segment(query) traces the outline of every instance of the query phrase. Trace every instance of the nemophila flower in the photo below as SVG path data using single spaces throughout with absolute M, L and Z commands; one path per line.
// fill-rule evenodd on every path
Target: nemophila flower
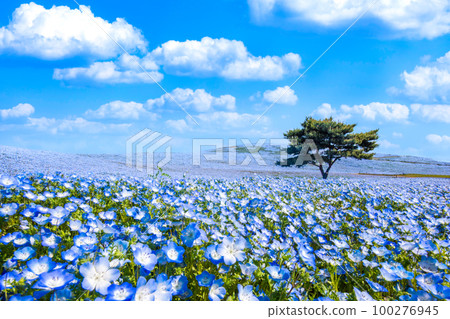
M 359 301 L 375 301 L 370 295 L 368 292 L 364 291 L 360 291 L 358 288 L 354 287 L 354 291 L 356 296 L 356 299 Z
M 137 264 L 145 268 L 146 270 L 151 271 L 153 270 L 157 262 L 157 258 L 155 254 L 153 254 L 151 249 L 147 246 L 142 246 L 144 247 L 140 247 L 133 251 L 134 258 L 136 263 Z
M 118 269 L 110 268 L 110 263 L 106 257 L 102 257 L 97 259 L 93 264 L 89 262 L 81 265 L 80 268 L 80 273 L 84 278 L 82 283 L 82 287 L 87 290 L 93 291 L 94 290 L 106 296 L 108 287 L 111 285 L 111 282 L 117 280 L 120 276 L 120 272 Z
M 223 287 L 224 283 L 222 279 L 218 279 L 213 281 L 210 287 L 210 290 L 208 296 L 209 300 L 214 301 L 218 301 L 222 300 L 225 296 L 226 292 L 226 289 Z
M 372 251 L 375 255 L 380 256 L 385 256 L 391 254 L 391 251 L 387 249 L 387 248 L 383 246 L 379 247 L 374 247 L 376 246 L 372 247 Z
M 29 260 L 27 263 L 28 268 L 35 274 L 38 275 L 48 272 L 52 270 L 56 267 L 56 263 L 49 257 L 47 256 L 43 256 L 42 258 Z
M 58 269 L 53 271 L 41 274 L 37 283 L 33 287 L 34 289 L 47 290 L 58 290 L 63 288 L 69 283 L 73 281 L 76 277 L 72 274 L 63 269 Z
M 423 289 L 428 292 L 436 293 L 439 285 L 443 282 L 442 276 L 437 274 L 430 273 L 426 273 L 428 274 L 419 275 L 415 278 L 417 282 L 418 285 Z
M 301 245 L 299 248 L 299 253 L 300 257 L 306 265 L 307 265 L 313 268 L 314 269 L 316 268 L 314 250 L 309 246 Z
M 0 186 L 2 186 L 6 188 L 12 188 L 19 185 L 19 181 L 17 178 L 8 176 L 6 175 L 1 175 L 0 178 Z
M 61 242 L 61 237 L 58 236 L 53 233 L 45 233 L 41 235 L 41 237 L 42 243 L 41 241 L 42 246 L 48 247 L 51 248 L 57 248 L 59 243 Z
M 358 250 L 359 251 L 353 251 L 348 253 L 348 258 L 352 261 L 356 263 L 358 263 L 364 260 L 365 257 L 362 252 Z
M 245 243 L 238 239 L 231 237 L 225 237 L 222 243 L 217 246 L 217 251 L 224 259 L 224 263 L 229 266 L 233 264 L 237 261 L 243 261 L 245 258 L 245 252 L 243 251 L 245 247 Z
M 169 262 L 179 263 L 183 262 L 183 255 L 185 251 L 186 250 L 182 247 L 177 245 L 173 241 L 169 241 L 167 245 L 168 246 L 163 246 L 161 250 L 165 253 L 166 259 Z
M 196 276 L 199 286 L 208 287 L 209 287 L 215 278 L 215 276 L 214 275 L 207 272 L 208 271 L 203 271 L 202 274 Z
M 69 222 L 69 226 L 72 231 L 78 231 L 82 225 L 82 222 L 79 220 L 70 220 Z
M 19 232 L 15 232 L 13 233 L 9 233 L 5 235 L 0 238 L 0 243 L 1 243 L 5 245 L 9 244 L 11 242 L 18 237 L 20 233 Z
M 184 244 L 188 247 L 193 247 L 194 242 L 199 236 L 200 238 L 200 231 L 198 227 L 197 223 L 191 223 L 182 231 L 181 238 Z
M 17 283 L 22 277 L 16 270 L 12 270 L 14 271 L 7 272 L 0 276 L 0 290 L 5 290 L 11 288 L 13 288 L 15 283 Z
M 7 300 L 10 301 L 34 301 L 34 300 L 33 296 L 24 296 L 17 294 L 12 296 Z
M 0 208 L 0 216 L 3 217 L 8 216 L 12 216 L 16 213 L 19 206 L 17 203 L 12 203 L 8 204 L 3 204 Z
M 207 247 L 205 253 L 205 258 L 206 258 L 216 265 L 222 262 L 223 262 L 223 256 L 218 253 L 217 250 L 218 245 L 211 245 Z
M 181 295 L 187 290 L 188 280 L 186 276 L 182 275 L 178 275 L 171 278 L 171 284 L 172 288 L 171 291 L 172 295 L 176 296 L 177 295 Z
M 272 279 L 277 282 L 284 281 L 288 279 L 289 279 L 290 275 L 289 271 L 287 269 L 279 267 L 280 266 L 270 266 L 266 268 L 266 270 L 269 274 Z
M 399 245 L 402 250 L 409 251 L 414 249 L 418 247 L 418 245 L 417 244 L 413 242 L 403 241 L 399 241 Z
M 71 290 L 72 289 L 65 288 L 64 289 L 58 290 L 55 291 L 52 295 L 50 299 L 52 301 L 69 301 L 73 298 L 73 294 Z
M 432 301 L 436 300 L 435 298 L 428 293 L 422 290 L 412 292 L 411 297 L 407 300 L 412 301 Z
M 72 246 L 71 248 L 65 251 L 61 252 L 61 257 L 65 260 L 69 262 L 73 262 L 79 258 L 82 254 L 81 250 L 76 246 Z
M 252 285 L 248 285 L 244 287 L 240 284 L 238 284 L 238 297 L 239 301 L 259 301 L 259 299 L 254 295 L 253 291 L 253 287 Z
M 241 271 L 244 276 L 248 276 L 248 277 L 252 276 L 255 270 L 258 269 L 255 265 L 251 263 L 246 263 L 248 264 L 239 264 L 241 269 Z
M 136 290 L 130 283 L 125 282 L 124 284 L 118 285 L 114 284 L 108 287 L 106 300 L 109 301 L 126 301 L 131 300 Z
M 173 288 L 171 283 L 171 279 L 167 279 L 167 275 L 161 274 L 155 279 L 150 279 L 147 283 L 144 277 L 140 277 L 137 284 L 136 294 L 135 292 L 134 300 L 141 301 L 170 301 L 172 298 L 172 294 Z
M 440 271 L 440 269 L 438 267 L 438 261 L 435 259 L 431 257 L 428 257 L 422 256 L 421 260 L 419 263 L 420 268 L 425 272 L 430 273 L 439 273 Z
M 366 278 L 366 281 L 372 289 L 373 290 L 376 292 L 388 292 L 388 291 L 385 287 Z
M 26 246 L 26 247 L 19 249 L 14 252 L 14 256 L 17 260 L 24 261 L 25 261 L 35 256 L 36 254 L 36 250 L 29 246 Z

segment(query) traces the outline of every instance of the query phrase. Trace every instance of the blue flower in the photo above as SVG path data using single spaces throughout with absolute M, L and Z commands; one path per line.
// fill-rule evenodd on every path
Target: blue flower
M 183 255 L 185 251 L 186 250 L 182 247 L 177 245 L 173 241 L 169 241 L 167 245 L 167 246 L 162 247 L 162 250 L 165 254 L 166 258 L 168 262 L 181 263 L 183 262 Z
M 109 301 L 126 301 L 131 300 L 136 290 L 130 283 L 126 282 L 120 285 L 118 285 L 114 284 L 108 287 L 106 300 Z
M 144 247 L 139 247 L 134 250 L 133 253 L 135 260 L 136 264 L 137 264 L 145 268 L 146 270 L 151 271 L 153 270 L 157 262 L 157 256 L 154 254 L 152 254 L 152 250 L 147 246 L 142 246 Z
M 40 275 L 44 273 L 48 272 L 52 270 L 56 267 L 56 263 L 49 257 L 47 256 L 43 256 L 42 258 L 29 260 L 27 263 L 28 268 L 36 275 Z
M 3 204 L 1 208 L 0 206 L 0 216 L 3 217 L 8 216 L 12 216 L 16 213 L 19 206 L 17 203 L 11 203 L 9 204 Z
M 14 257 L 18 260 L 23 261 L 25 261 L 35 256 L 36 252 L 32 247 L 28 246 L 27 246 L 23 248 L 15 251 L 14 253 Z
M 12 296 L 9 299 L 9 301 L 34 301 L 34 300 L 33 296 L 27 295 L 29 296 L 24 296 L 17 294 Z
M 212 274 L 210 274 L 206 271 L 203 271 L 202 274 L 196 276 L 199 286 L 208 287 L 209 287 L 215 278 L 216 277 Z
M 428 292 L 436 293 L 438 288 L 438 284 L 442 283 L 443 281 L 442 276 L 437 274 L 429 273 L 421 275 L 420 275 L 415 278 L 417 282 L 418 285 L 423 289 Z
M 270 266 L 266 268 L 266 270 L 269 274 L 272 279 L 278 282 L 288 280 L 290 276 L 290 274 L 288 270 L 284 268 L 280 268 L 279 266 Z
M 304 263 L 314 269 L 316 268 L 314 251 L 310 246 L 302 245 L 299 248 L 299 254 Z
M 93 263 L 85 263 L 80 266 L 80 273 L 84 278 L 82 285 L 84 289 L 92 291 L 95 290 L 101 294 L 105 295 L 109 292 L 107 290 L 111 283 L 111 282 L 117 280 L 120 276 L 120 272 L 118 269 L 110 268 L 110 263 L 107 258 L 101 257 Z
M 365 256 L 363 255 L 361 251 L 357 250 L 359 251 L 353 251 L 348 253 L 348 258 L 352 261 L 356 263 L 358 263 L 364 260 Z
M 184 244 L 188 247 L 193 247 L 194 243 L 195 240 L 200 237 L 200 231 L 198 227 L 197 223 L 191 223 L 182 231 L 181 238 Z
M 383 286 L 370 280 L 366 278 L 366 281 L 372 289 L 373 290 L 376 292 L 388 292 L 388 290 Z
M 73 262 L 77 260 L 81 255 L 81 250 L 76 246 L 72 246 L 70 249 L 65 251 L 61 252 L 61 257 L 65 260 L 69 262 Z
M 57 248 L 59 243 L 61 242 L 61 237 L 58 236 L 53 233 L 45 233 L 44 235 L 43 233 L 41 237 L 42 241 L 42 246 L 45 246 L 51 248 Z
M 248 277 L 252 276 L 255 270 L 258 269 L 255 265 L 251 263 L 246 263 L 248 264 L 240 264 L 241 271 L 244 276 L 248 276 Z
M 218 301 L 222 300 L 225 296 L 226 292 L 226 289 L 223 287 L 224 283 L 222 279 L 217 279 L 219 280 L 214 280 L 211 285 L 210 290 L 208 296 L 209 300 L 214 301 Z
M 370 295 L 369 293 L 365 291 L 361 292 L 360 290 L 355 287 L 354 286 L 354 290 L 356 297 L 356 299 L 359 301 L 375 301 Z
M 223 256 L 218 253 L 217 250 L 218 245 L 211 245 L 207 247 L 205 253 L 205 258 L 206 258 L 216 265 L 222 262 L 223 262 Z
M 1 277 L 0 275 L 0 290 L 5 290 L 13 287 L 15 282 L 18 282 L 21 278 L 21 276 L 17 271 L 13 270 L 14 271 L 4 273 Z
M 34 289 L 49 290 L 58 290 L 63 288 L 69 283 L 73 281 L 76 277 L 72 274 L 63 269 L 59 269 L 53 271 L 41 274 L 37 283 L 33 287 Z
M 224 263 L 229 266 L 233 264 L 237 261 L 243 261 L 245 258 L 245 252 L 243 251 L 245 247 L 245 242 L 231 237 L 224 238 L 222 243 L 217 246 L 217 251 L 224 259 Z
M 188 289 L 188 280 L 186 276 L 182 275 L 177 275 L 179 276 L 172 277 L 171 282 L 172 290 L 171 288 L 172 295 L 176 296 L 177 295 L 181 295 L 185 293 Z
M 252 285 L 248 285 L 244 287 L 240 284 L 238 284 L 238 297 L 239 301 L 259 301 L 259 300 L 253 293 L 253 287 Z

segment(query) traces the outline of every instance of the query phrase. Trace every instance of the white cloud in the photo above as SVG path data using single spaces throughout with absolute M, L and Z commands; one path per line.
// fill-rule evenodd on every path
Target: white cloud
M 411 107 L 412 112 L 428 120 L 441 122 L 450 123 L 450 105 L 446 105 L 438 104 L 432 105 L 412 104 Z
M 350 114 L 346 114 L 335 109 L 328 103 L 324 103 L 321 105 L 315 110 L 312 113 L 313 116 L 317 116 L 322 119 L 332 117 L 337 120 L 342 121 L 343 121 L 351 117 L 351 115 Z
M 190 128 L 190 127 L 184 119 L 180 119 L 178 120 L 168 120 L 165 122 L 168 127 L 176 130 L 179 132 L 185 132 L 191 129 Z
M 61 69 L 54 69 L 53 79 L 62 80 L 71 83 L 82 83 L 91 82 L 111 84 L 118 84 L 123 83 L 127 84 L 136 83 L 148 83 L 152 84 L 156 82 L 160 82 L 163 78 L 163 76 L 160 72 L 154 71 L 147 71 L 147 73 L 136 67 L 132 67 L 128 64 L 124 64 L 119 62 L 107 61 L 109 62 L 96 62 L 87 67 L 81 67 Z
M 21 103 L 16 106 L 12 108 L 8 109 L 0 109 L 0 115 L 2 119 L 13 118 L 21 117 L 25 117 L 29 116 L 34 113 L 35 110 L 33 106 L 27 103 Z
M 279 87 L 274 90 L 266 90 L 263 94 L 263 99 L 268 102 L 271 103 L 284 104 L 291 105 L 295 105 L 298 100 L 298 98 L 295 93 L 295 91 L 290 88 L 289 89 L 289 85 L 284 87 Z
M 380 147 L 380 148 L 384 149 L 388 149 L 399 148 L 399 145 L 392 143 L 387 140 L 379 140 L 378 143 Z
M 433 38 L 450 33 L 450 5 L 448 0 L 409 0 L 405 1 L 393 0 L 379 1 L 366 15 L 367 18 L 374 18 L 396 31 L 401 35 L 420 38 Z M 343 0 L 339 1 L 333 0 L 248 0 L 251 12 L 254 19 L 260 22 L 272 19 L 278 13 L 287 18 L 283 21 L 309 21 L 323 26 L 330 27 L 336 26 L 353 21 L 372 4 L 374 0 Z
M 101 106 L 96 110 L 89 110 L 84 114 L 88 117 L 100 119 L 108 118 L 117 119 L 132 119 L 137 120 L 142 117 L 148 117 L 152 119 L 152 120 L 156 120 L 157 116 L 156 114 L 148 112 L 144 107 L 143 103 L 117 101 L 113 101 L 105 104 Z
M 416 66 L 414 70 L 409 73 L 404 71 L 401 76 L 404 82 L 404 91 L 406 95 L 426 100 L 438 101 L 440 100 L 447 101 L 450 97 L 450 51 L 445 54 L 445 55 L 430 63 L 424 66 Z
M 340 109 L 334 109 L 329 103 L 324 103 L 315 110 L 311 115 L 317 115 L 322 118 L 330 117 L 331 116 L 338 120 L 344 121 L 354 115 L 359 115 L 369 120 L 383 119 L 389 121 L 397 121 L 399 122 L 407 120 L 409 115 L 409 108 L 405 105 L 393 103 L 385 103 L 373 102 L 367 105 L 355 105 L 351 107 L 347 105 L 341 105 Z
M 281 57 L 277 56 L 271 56 L 261 57 L 250 54 L 244 44 L 240 41 L 224 39 L 225 38 L 215 39 L 204 37 L 201 41 L 193 40 L 189 40 L 182 42 L 172 40 L 165 43 L 150 53 L 146 58 L 162 66 L 167 73 L 184 76 L 208 77 L 217 76 L 229 79 L 244 80 L 278 80 L 282 79 L 286 76 L 296 74 L 301 66 L 301 57 L 297 54 L 289 53 Z
M 92 133 L 109 132 L 114 133 L 114 132 L 127 130 L 132 124 L 106 124 L 98 122 L 89 121 L 85 119 L 80 117 L 73 119 L 58 119 L 52 118 L 42 117 L 40 118 L 28 118 L 28 122 L 27 126 L 34 128 L 40 131 L 46 131 L 50 132 L 54 134 L 61 132 L 71 132 Z
M 175 101 L 184 108 L 188 109 L 192 109 L 198 112 L 206 112 L 212 110 L 213 107 L 219 107 L 228 110 L 234 110 L 236 99 L 230 95 L 222 95 L 218 97 L 214 97 L 203 89 L 195 89 L 197 90 L 177 88 L 170 92 L 170 95 L 166 93 L 159 98 L 153 99 L 149 99 L 146 104 L 149 108 L 166 106 L 174 103 L 171 97 L 172 96 Z
M 366 105 L 355 105 L 351 107 L 342 104 L 341 109 L 345 114 L 358 114 L 367 119 L 371 120 L 375 120 L 379 118 L 389 121 L 404 121 L 408 119 L 409 113 L 409 108 L 405 105 L 394 103 L 387 103 L 373 102 Z
M 403 136 L 404 135 L 400 132 L 394 132 L 392 133 L 393 137 L 398 138 L 402 138 Z
M 217 111 L 215 112 L 207 113 L 203 113 L 196 116 L 197 119 L 204 123 L 216 128 L 228 129 L 239 128 L 244 128 L 248 129 L 257 119 L 259 125 L 264 125 L 268 123 L 268 118 L 264 116 L 258 119 L 261 115 L 255 114 L 232 112 Z
M 27 55 L 49 60 L 65 58 L 80 55 L 86 55 L 103 59 L 117 56 L 122 51 L 96 24 L 97 24 L 127 50 L 146 52 L 146 42 L 140 30 L 127 23 L 124 19 L 118 18 L 111 23 L 99 17 L 95 17 L 89 7 L 81 6 L 82 11 L 64 6 L 57 6 L 47 9 L 30 1 L 30 4 L 23 4 L 15 10 L 8 26 L 0 28 L 0 50 L 9 50 L 21 55 Z M 94 19 L 96 23 L 91 20 L 89 16 Z
M 439 144 L 450 145 L 450 136 L 444 135 L 430 134 L 426 136 L 426 138 L 429 142 L 437 145 Z

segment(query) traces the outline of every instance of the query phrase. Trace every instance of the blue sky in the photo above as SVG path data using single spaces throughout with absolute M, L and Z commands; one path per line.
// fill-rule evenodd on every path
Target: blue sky
M 450 3 L 438 0 L 404 2 L 391 0 L 380 1 L 339 40 L 292 88 L 287 88 L 373 1 L 341 1 L 339 6 L 325 0 L 174 1 L 79 1 L 81 8 L 72 0 L 43 1 L 33 3 L 18 1 L 1 1 L 0 9 L 0 144 L 20 147 L 76 153 L 124 153 L 126 139 L 146 127 L 173 137 L 173 150 L 188 151 L 192 138 L 280 138 L 285 131 L 299 126 L 306 116 L 322 117 L 331 116 L 347 122 L 358 123 L 358 130 L 380 129 L 380 153 L 408 154 L 450 161 Z M 254 121 L 282 95 L 280 99 L 253 125 Z M 131 56 L 124 54 L 111 38 L 121 45 Z M 159 82 L 169 94 L 165 93 L 148 75 Z

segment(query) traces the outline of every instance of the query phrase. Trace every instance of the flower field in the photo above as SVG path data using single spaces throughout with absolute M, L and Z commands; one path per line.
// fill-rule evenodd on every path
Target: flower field
M 0 177 L 0 300 L 441 300 L 450 299 L 450 196 L 448 183 L 413 180 L 401 182 L 387 180 L 337 179 L 326 181 L 303 178 L 241 178 L 233 180 L 206 179 L 171 179 L 161 174 L 150 179 L 124 178 L 103 178 L 35 174 Z

